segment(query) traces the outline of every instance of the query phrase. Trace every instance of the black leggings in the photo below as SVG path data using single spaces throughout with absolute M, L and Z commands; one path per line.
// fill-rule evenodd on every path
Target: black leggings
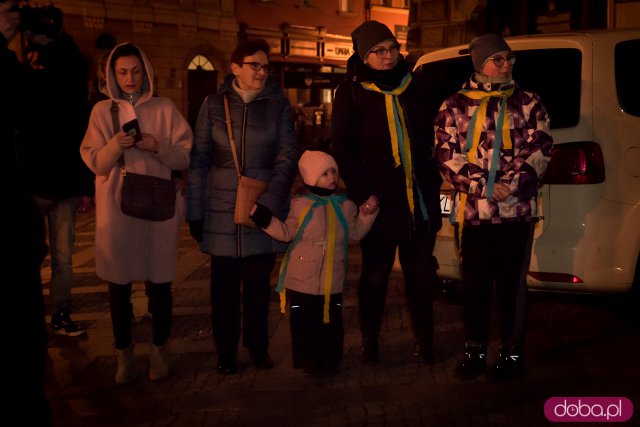
M 436 274 L 437 262 L 432 254 L 436 236 L 429 232 L 429 227 L 425 226 L 414 231 L 410 242 L 401 242 L 368 235 L 360 243 L 362 251 L 362 270 L 359 283 L 359 306 L 362 336 L 366 340 L 377 344 L 384 317 L 388 280 L 395 260 L 396 248 L 398 248 L 400 265 L 404 274 L 406 297 L 411 318 L 411 325 L 415 337 L 426 350 L 431 348 L 433 341 L 433 289 L 438 280 Z
M 152 324 L 153 334 L 152 343 L 156 346 L 161 346 L 165 344 L 170 334 L 172 322 L 172 301 L 171 282 L 163 283 L 159 283 L 145 282 L 145 292 L 149 300 L 148 308 L 152 316 Z M 110 309 L 116 349 L 126 349 L 131 343 L 132 314 L 131 293 L 132 285 L 129 283 L 124 285 L 109 283 Z
M 532 222 L 512 222 L 499 224 L 466 225 L 463 229 L 461 250 L 462 260 L 464 329 L 465 341 L 473 343 L 485 344 L 489 341 L 492 292 L 495 283 L 501 317 L 501 340 L 504 345 L 521 345 L 524 337 L 524 323 L 526 315 L 526 290 L 525 275 L 529 266 L 532 237 L 534 227 Z
M 235 360 L 242 330 L 242 345 L 249 349 L 251 357 L 255 360 L 264 359 L 267 354 L 269 341 L 268 326 L 268 316 L 270 297 L 273 291 L 270 285 L 271 273 L 275 264 L 275 254 L 261 254 L 240 258 L 236 258 L 217 256 L 211 256 L 211 279 L 210 283 L 212 315 L 212 331 L 219 358 L 229 361 Z
M 329 323 L 323 323 L 324 307 L 324 295 L 313 295 L 287 290 L 287 299 L 290 304 L 290 327 L 292 343 L 292 356 L 294 368 L 304 368 L 333 370 L 338 368 L 342 357 L 344 342 L 344 330 L 342 314 L 343 293 L 331 294 L 329 308 Z

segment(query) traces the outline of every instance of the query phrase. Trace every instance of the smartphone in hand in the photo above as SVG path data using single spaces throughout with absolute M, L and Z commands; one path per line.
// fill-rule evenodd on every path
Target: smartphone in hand
M 134 119 L 122 125 L 122 130 L 127 134 L 134 137 L 135 142 L 140 142 L 138 141 L 142 140 L 142 135 L 139 127 L 139 123 L 137 119 Z

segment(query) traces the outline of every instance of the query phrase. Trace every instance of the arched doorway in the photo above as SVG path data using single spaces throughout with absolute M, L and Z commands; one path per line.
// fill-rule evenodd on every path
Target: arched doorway
M 217 71 L 209 60 L 205 56 L 197 54 L 191 61 L 188 66 L 187 83 L 188 90 L 187 97 L 188 101 L 187 112 L 187 119 L 192 128 L 195 129 L 195 125 L 198 113 L 205 98 L 210 94 L 216 92 L 217 88 Z

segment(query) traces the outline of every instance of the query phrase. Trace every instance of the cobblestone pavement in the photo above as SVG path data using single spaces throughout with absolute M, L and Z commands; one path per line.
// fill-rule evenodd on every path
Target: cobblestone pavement
M 325 378 L 309 378 L 291 367 L 288 319 L 279 313 L 277 295 L 273 294 L 269 320 L 271 339 L 270 351 L 276 367 L 268 371 L 256 371 L 244 349 L 238 355 L 239 374 L 222 376 L 215 371 L 216 356 L 211 334 L 208 280 L 210 258 L 200 253 L 184 225 L 178 256 L 178 276 L 174 285 L 174 326 L 169 346 L 172 374 L 166 381 L 148 381 L 147 341 L 151 335 L 143 283 L 134 283 L 133 302 L 137 321 L 134 328 L 136 381 L 128 386 L 116 386 L 113 379 L 116 365 L 112 341 L 106 284 L 95 276 L 93 214 L 79 214 L 77 240 L 74 257 L 73 319 L 89 330 L 86 336 L 74 338 L 50 335 L 47 392 L 54 415 L 54 426 L 157 426 L 477 426 L 548 425 L 543 409 L 545 401 L 552 396 L 628 396 L 637 407 L 640 400 L 640 345 L 639 334 L 618 313 L 618 301 L 530 294 L 528 345 L 524 354 L 528 369 L 526 377 L 511 383 L 492 383 L 483 378 L 464 383 L 453 377 L 462 340 L 461 306 L 453 293 L 439 292 L 435 303 L 436 323 L 435 363 L 431 366 L 414 361 L 412 338 L 400 273 L 394 273 L 390 280 L 385 321 L 382 332 L 381 363 L 374 367 L 362 367 L 358 361 L 360 339 L 358 331 L 356 286 L 360 263 L 358 246 L 352 246 L 344 303 L 345 351 L 340 374 Z M 48 258 L 42 269 L 45 297 L 48 304 Z M 628 425 L 640 425 L 637 414 Z M 490 361 L 496 350 L 494 343 L 490 348 Z

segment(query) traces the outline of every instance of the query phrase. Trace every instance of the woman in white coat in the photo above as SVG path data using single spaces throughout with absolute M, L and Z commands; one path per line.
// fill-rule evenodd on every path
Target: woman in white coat
M 184 199 L 177 187 L 175 216 L 165 221 L 148 221 L 123 214 L 120 203 L 123 176 L 119 159 L 123 158 L 127 171 L 169 179 L 173 170 L 188 168 L 193 132 L 170 98 L 153 97 L 154 70 L 144 52 L 136 45 L 125 43 L 114 48 L 106 64 L 107 89 L 110 99 L 99 102 L 93 108 L 88 129 L 80 148 L 82 158 L 96 176 L 96 275 L 108 282 L 111 314 L 118 365 L 115 381 L 120 384 L 131 382 L 135 376 L 132 370 L 133 346 L 131 335 L 131 287 L 134 280 L 144 281 L 153 323 L 153 335 L 150 345 L 150 380 L 164 379 L 169 372 L 166 354 L 166 342 L 170 334 L 172 313 L 171 284 L 176 274 L 176 258 L 179 228 L 184 215 Z M 122 131 L 114 132 L 114 119 L 111 108 L 117 108 L 118 123 L 123 124 L 137 118 L 142 137 L 140 141 Z

